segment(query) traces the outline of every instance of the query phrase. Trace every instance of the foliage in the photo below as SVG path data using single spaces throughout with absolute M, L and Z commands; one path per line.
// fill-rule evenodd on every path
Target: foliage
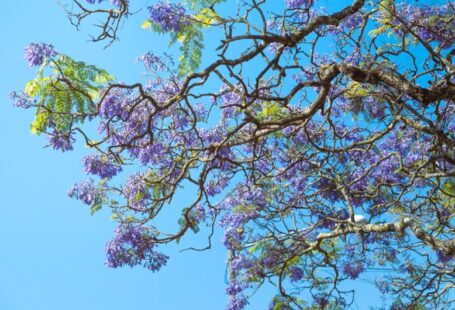
M 68 132 L 72 127 L 74 123 L 83 122 L 85 118 L 92 114 L 96 114 L 96 106 L 93 101 L 98 99 L 100 89 L 114 78 L 105 71 L 94 66 L 87 65 L 82 62 L 77 62 L 67 56 L 62 54 L 48 62 L 43 62 L 38 71 L 37 77 L 26 84 L 24 93 L 30 97 L 34 97 L 38 98 L 35 119 L 32 125 L 32 132 L 38 134 L 46 131 L 49 127 L 59 132 Z M 52 74 L 46 77 L 45 73 L 47 68 L 52 69 Z

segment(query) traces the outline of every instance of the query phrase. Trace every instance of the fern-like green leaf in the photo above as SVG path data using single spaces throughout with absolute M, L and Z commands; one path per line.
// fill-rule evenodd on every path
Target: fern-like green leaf
M 84 63 L 75 61 L 66 55 L 61 55 L 56 59 L 46 65 L 54 72 L 49 76 L 44 76 L 44 68 L 42 67 L 34 80 L 29 81 L 26 85 L 25 89 L 25 93 L 31 97 L 37 98 L 38 102 L 38 107 L 35 114 L 35 119 L 32 124 L 32 132 L 38 134 L 45 131 L 50 125 L 57 130 L 62 132 L 70 130 L 73 123 L 82 122 L 88 115 L 92 114 L 96 111 L 96 107 L 93 101 L 98 95 L 99 91 L 108 83 L 115 78 L 106 71 Z

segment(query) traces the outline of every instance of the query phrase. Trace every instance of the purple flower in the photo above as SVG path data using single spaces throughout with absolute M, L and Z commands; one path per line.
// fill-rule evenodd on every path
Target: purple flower
M 277 42 L 273 42 L 269 44 L 268 48 L 270 53 L 273 54 L 277 54 L 279 49 L 284 45 L 282 44 Z M 290 50 L 290 48 L 286 47 L 284 48 L 284 52 L 289 52 Z
M 253 267 L 254 266 L 254 262 L 253 259 L 244 254 L 242 254 L 238 256 L 234 257 L 230 263 L 230 268 L 231 268 L 233 272 L 239 272 L 242 270 L 249 269 Z
M 56 150 L 60 150 L 63 152 L 73 150 L 73 148 L 72 144 L 75 140 L 71 133 L 62 133 L 57 131 L 53 131 L 55 132 L 49 136 L 50 145 L 52 145 L 53 149 Z
M 142 226 L 134 226 L 130 224 L 126 224 L 116 228 L 114 239 L 109 242 L 106 247 L 107 265 L 112 268 L 117 268 L 126 265 L 132 267 L 141 264 L 148 269 L 154 272 L 159 270 L 167 264 L 168 256 L 160 252 L 155 251 L 154 234 L 148 227 Z
M 289 269 L 289 277 L 291 281 L 291 282 L 295 282 L 299 281 L 304 277 L 304 273 L 302 269 L 296 266 L 294 266 Z
M 248 301 L 245 295 L 241 294 L 240 295 L 232 296 L 229 297 L 229 300 L 226 310 L 242 310 L 248 303 Z
M 363 20 L 362 16 L 358 13 L 357 13 L 350 15 L 341 21 L 340 26 L 349 30 L 350 30 L 354 29 L 358 27 L 362 24 Z
M 342 272 L 347 275 L 352 279 L 357 279 L 361 272 L 362 273 L 364 270 L 364 266 L 362 262 L 352 262 L 344 261 L 342 265 Z
M 243 293 L 243 292 L 248 286 L 244 283 L 240 282 L 240 283 L 235 280 L 235 279 L 229 283 L 227 289 L 226 287 L 226 292 L 229 296 L 229 302 L 226 308 L 226 310 L 242 310 L 248 303 L 248 301 L 246 297 Z
M 14 106 L 22 108 L 27 109 L 35 105 L 36 104 L 36 100 L 32 98 L 23 92 L 20 92 L 18 93 L 14 91 L 9 94 L 9 96 L 14 102 Z
M 241 243 L 244 237 L 245 236 L 238 231 L 240 230 L 231 227 L 226 230 L 222 240 L 223 243 L 227 249 L 235 249 L 241 246 Z
M 276 309 L 283 310 L 292 310 L 292 309 L 289 305 L 289 303 L 285 296 L 278 295 L 277 297 L 276 295 L 266 309 L 271 310 L 278 310 Z
M 348 63 L 353 65 L 358 66 L 361 61 L 363 55 L 361 54 L 360 49 L 356 48 L 350 52 L 344 60 L 345 63 Z
M 181 31 L 182 27 L 188 24 L 185 13 L 186 11 L 182 4 L 178 3 L 160 2 L 152 6 L 148 7 L 150 19 L 155 23 L 159 25 L 163 31 L 168 31 L 177 32 Z
M 277 264 L 280 260 L 280 256 L 279 254 L 274 252 L 269 252 L 271 253 L 266 253 L 264 257 L 261 258 L 261 262 L 264 267 L 271 269 L 277 265 Z
M 122 119 L 126 119 L 128 115 L 127 102 L 126 97 L 124 93 L 120 91 L 110 91 L 104 98 L 101 103 L 99 109 L 99 115 L 103 116 L 103 117 L 108 119 L 112 117 L 116 116 Z
M 205 104 L 196 104 L 194 107 L 195 113 L 196 113 L 199 120 L 203 120 L 207 118 L 208 114 L 208 112 L 204 105 Z
M 92 179 L 90 179 L 76 184 L 71 187 L 68 193 L 68 196 L 75 199 L 80 200 L 85 204 L 88 205 L 92 205 L 93 203 L 98 201 L 102 196 L 101 192 L 95 187 L 94 182 Z
M 86 156 L 83 161 L 86 172 L 92 174 L 100 176 L 102 178 L 110 178 L 114 176 L 119 172 L 122 171 L 122 167 L 117 165 L 112 164 L 106 156 L 100 156 L 92 154 L 93 155 Z
M 205 221 L 205 218 L 206 220 L 208 214 L 204 207 L 200 204 L 198 204 L 190 211 L 189 215 L 196 223 L 200 223 L 201 221 Z
M 154 164 L 158 163 L 164 159 L 167 152 L 167 148 L 161 143 L 157 142 L 155 143 L 144 147 L 140 150 L 139 155 L 140 162 L 144 165 L 149 164 L 149 163 Z
M 454 15 L 453 5 L 449 4 L 445 5 L 432 5 L 420 6 L 405 4 L 403 4 L 397 7 L 397 14 L 401 19 L 392 19 L 393 29 L 397 35 L 402 36 L 406 34 L 410 29 L 422 39 L 426 41 L 435 41 L 439 43 L 442 48 L 451 48 L 454 42 L 455 26 L 455 20 L 450 17 Z
M 115 6 L 119 6 L 117 7 L 121 6 L 122 2 L 122 0 L 110 0 L 110 2 Z M 124 2 L 128 4 L 128 0 L 127 0 Z
M 452 254 L 452 256 L 444 254 L 442 251 L 436 251 L 437 258 L 439 262 L 443 263 L 447 263 L 454 259 L 455 258 Z
M 39 43 L 31 43 L 25 50 L 25 57 L 27 60 L 29 64 L 29 66 L 41 66 L 45 59 L 50 58 L 51 58 L 57 55 L 57 53 L 54 48 L 51 44 Z
M 318 305 L 321 309 L 325 309 L 325 308 L 329 303 L 328 299 L 322 295 L 315 295 L 313 298 L 314 301 L 316 305 Z
M 229 184 L 229 179 L 224 177 L 219 177 L 216 181 L 212 180 L 209 181 L 204 187 L 208 195 L 213 197 L 221 193 L 224 188 Z
M 148 53 L 142 55 L 138 57 L 138 61 L 142 62 L 148 71 L 152 69 L 155 70 L 160 71 L 164 70 L 166 67 L 165 65 L 159 56 L 152 52 L 146 52 Z
M 150 190 L 150 186 L 146 183 L 145 176 L 141 173 L 130 176 L 123 190 L 124 194 L 133 208 L 138 209 L 142 209 L 146 206 L 148 201 L 152 196 Z
M 312 2 L 312 0 L 285 0 L 286 7 L 290 9 L 294 9 L 302 7 L 308 7 Z
M 339 210 L 341 211 L 333 212 L 317 213 L 316 215 L 318 223 L 320 223 L 318 226 L 321 228 L 333 228 L 338 222 L 339 221 L 345 220 L 349 216 L 347 211 L 345 210 Z
M 122 2 L 122 0 L 110 0 L 111 3 L 116 6 L 121 6 Z M 97 1 L 95 0 L 86 0 L 87 3 L 93 4 Z M 100 3 L 104 1 L 105 0 L 98 0 L 98 3 Z M 127 0 L 124 2 L 128 4 L 129 0 Z

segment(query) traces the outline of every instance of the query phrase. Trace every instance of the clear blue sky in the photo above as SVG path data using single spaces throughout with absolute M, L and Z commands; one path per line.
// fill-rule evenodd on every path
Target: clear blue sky
M 64 12 L 59 8 L 55 0 L 17 0 L 3 1 L 0 13 L 0 37 L 2 44 L 0 51 L 0 192 L 2 198 L 0 204 L 0 310 L 62 310 L 179 309 L 202 310 L 224 309 L 226 302 L 224 287 L 226 254 L 217 236 L 213 251 L 200 253 L 190 252 L 180 253 L 174 248 L 163 249 L 171 256 L 168 266 L 156 274 L 140 268 L 109 269 L 104 264 L 104 245 L 112 236 L 115 225 L 111 220 L 108 212 L 103 212 L 91 217 L 84 205 L 67 197 L 66 193 L 74 182 L 85 178 L 80 160 L 87 150 L 79 147 L 73 152 L 63 154 L 44 147 L 46 138 L 33 136 L 29 128 L 33 112 L 13 108 L 6 95 L 12 90 L 21 90 L 27 81 L 34 76 L 36 70 L 28 67 L 23 57 L 24 47 L 31 42 L 46 42 L 54 44 L 56 49 L 77 59 L 105 68 L 123 81 L 133 82 L 139 79 L 142 69 L 135 61 L 136 57 L 148 50 L 163 51 L 167 49 L 167 39 L 139 29 L 141 18 L 131 17 L 121 31 L 121 41 L 104 50 L 102 44 L 87 43 L 88 32 L 94 29 L 87 26 L 79 33 L 69 23 Z M 368 305 L 379 302 L 372 286 L 363 280 L 360 289 L 362 293 L 355 309 L 365 309 Z M 265 309 L 272 295 L 270 289 L 266 288 L 251 300 L 253 306 L 247 309 Z M 146 0 L 136 0 L 134 2 L 146 5 Z

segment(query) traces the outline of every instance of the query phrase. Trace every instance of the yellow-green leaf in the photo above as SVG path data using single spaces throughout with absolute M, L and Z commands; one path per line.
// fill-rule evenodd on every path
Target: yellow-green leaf
M 369 93 L 370 92 L 366 89 L 361 87 L 361 84 L 357 82 L 351 82 L 348 86 L 348 88 L 344 96 L 347 98 L 364 97 L 368 95 Z
M 206 27 L 210 25 L 220 18 L 219 17 L 213 10 L 212 10 L 208 8 L 204 8 L 200 13 L 201 14 L 196 15 L 195 18 L 197 20 L 200 22 Z
M 26 85 L 24 91 L 28 96 L 33 97 L 37 95 L 39 91 L 38 90 L 38 85 L 35 80 L 30 80 Z
M 151 29 L 152 27 L 152 21 L 148 19 L 146 20 L 141 24 L 141 28 L 147 30 Z
M 87 92 L 91 99 L 94 100 L 98 99 L 99 95 L 99 91 L 92 89 L 88 89 Z

